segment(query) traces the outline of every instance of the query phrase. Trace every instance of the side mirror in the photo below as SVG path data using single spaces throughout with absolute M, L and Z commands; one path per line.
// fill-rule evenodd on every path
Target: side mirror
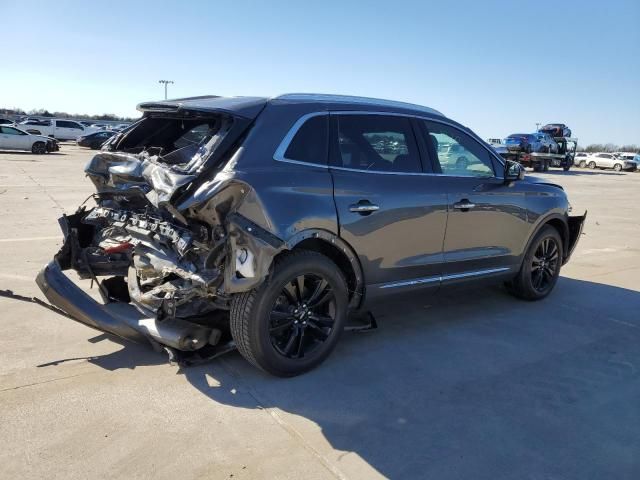
M 509 182 L 514 181 L 523 180 L 525 175 L 525 170 L 523 166 L 519 163 L 511 160 L 505 160 L 504 177 L 505 182 Z

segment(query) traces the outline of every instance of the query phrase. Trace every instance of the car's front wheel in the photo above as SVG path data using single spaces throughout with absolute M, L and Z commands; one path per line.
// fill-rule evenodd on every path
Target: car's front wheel
M 523 261 L 521 268 L 517 276 L 507 284 L 508 291 L 519 298 L 527 300 L 539 300 L 546 297 L 553 289 L 558 279 L 563 259 L 563 253 L 562 240 L 558 232 L 554 227 L 547 225 L 540 230 L 531 243 Z
M 582 168 L 586 168 L 587 165 L 585 160 L 581 160 L 579 163 L 579 167 Z
M 346 321 L 348 305 L 348 288 L 342 272 L 328 257 L 312 251 L 296 251 L 277 259 L 272 273 L 264 283 L 252 291 L 235 295 L 232 299 L 230 317 L 231 333 L 241 354 L 252 364 L 271 374 L 285 377 L 298 375 L 314 368 L 327 358 L 337 343 Z
M 32 153 L 37 154 L 42 154 L 46 153 L 46 146 L 44 142 L 35 142 L 32 146 Z
M 588 163 L 588 167 L 591 169 L 595 169 L 596 167 L 596 163 L 593 161 L 592 161 Z

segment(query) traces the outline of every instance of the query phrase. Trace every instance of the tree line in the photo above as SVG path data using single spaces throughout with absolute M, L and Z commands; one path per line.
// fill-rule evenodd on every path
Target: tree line
M 593 153 L 594 152 L 629 152 L 640 153 L 640 146 L 636 145 L 636 144 L 618 145 L 611 143 L 605 144 L 592 144 L 585 146 L 587 147 L 578 146 L 577 151 Z
M 133 122 L 137 118 L 125 117 L 121 117 L 114 114 L 105 113 L 100 115 L 78 114 L 70 114 L 66 112 L 60 112 L 58 111 L 50 112 L 46 109 L 32 109 L 28 111 L 18 108 L 8 109 L 10 108 L 0 108 L 0 115 L 15 116 L 31 116 L 55 118 L 67 118 L 81 120 L 90 120 L 113 121 Z

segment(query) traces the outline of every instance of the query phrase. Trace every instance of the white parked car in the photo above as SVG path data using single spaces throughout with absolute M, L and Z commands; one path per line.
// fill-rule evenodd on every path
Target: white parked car
M 590 156 L 587 160 L 587 166 L 592 169 L 599 168 L 605 169 L 610 168 L 616 171 L 628 170 L 633 171 L 637 169 L 638 165 L 635 161 L 616 157 L 613 153 L 596 153 Z
M 87 127 L 76 121 L 60 119 L 54 119 L 38 120 L 32 119 L 18 124 L 19 128 L 24 130 L 29 133 L 47 136 L 62 140 L 73 140 L 80 136 L 87 135 L 96 132 L 99 128 Z
M 574 165 L 582 168 L 586 168 L 590 157 L 592 156 L 592 154 L 587 152 L 576 152 L 574 158 Z
M 615 156 L 619 159 L 625 160 L 634 161 L 638 164 L 638 167 L 640 167 L 640 154 L 635 153 L 631 152 L 614 152 L 614 156 Z
M 30 134 L 14 126 L 0 125 L 0 149 L 9 150 L 25 150 L 37 154 L 43 154 L 49 152 L 58 150 L 57 142 L 53 139 L 45 136 Z

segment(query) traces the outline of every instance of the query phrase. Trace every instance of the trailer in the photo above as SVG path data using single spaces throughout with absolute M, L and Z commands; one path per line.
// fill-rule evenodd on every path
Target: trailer
M 503 150 L 500 154 L 504 159 L 515 161 L 526 167 L 531 167 L 535 171 L 548 171 L 550 167 L 559 167 L 566 171 L 570 169 L 573 164 L 575 154 L 578 140 L 577 138 L 563 137 L 553 137 L 558 145 L 558 153 L 530 152 L 532 153 L 522 152 L 512 152 Z

